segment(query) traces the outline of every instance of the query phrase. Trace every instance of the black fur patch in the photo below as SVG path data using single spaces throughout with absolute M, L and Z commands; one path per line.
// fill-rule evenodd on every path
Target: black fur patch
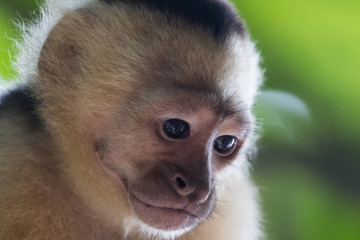
M 31 95 L 29 90 L 25 87 L 21 87 L 13 90 L 7 93 L 3 96 L 0 96 L 0 118 L 1 116 L 1 112 L 13 112 L 17 114 L 20 114 L 27 118 L 32 128 L 38 128 L 42 126 L 42 122 L 38 115 L 36 111 L 38 104 L 35 100 Z
M 212 32 L 213 37 L 217 40 L 225 40 L 230 33 L 239 33 L 242 37 L 245 33 L 245 28 L 243 23 L 238 18 L 235 12 L 227 5 L 220 0 L 98 0 L 111 5 L 121 2 L 127 4 L 137 6 L 144 6 L 153 10 L 157 10 L 168 16 L 168 18 L 175 17 L 182 19 L 193 25 L 197 25 Z

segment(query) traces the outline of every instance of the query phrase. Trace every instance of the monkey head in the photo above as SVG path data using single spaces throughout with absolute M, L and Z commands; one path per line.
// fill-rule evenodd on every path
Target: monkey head
M 129 233 L 135 229 L 174 237 L 188 231 L 209 218 L 215 209 L 222 178 L 226 178 L 227 171 L 238 171 L 246 165 L 246 154 L 252 145 L 254 124 L 251 108 L 261 77 L 258 55 L 244 28 L 243 23 L 238 20 L 231 7 L 221 1 L 213 1 L 215 5 L 209 9 L 221 15 L 213 20 L 204 12 L 185 15 L 184 10 L 177 10 L 169 5 L 162 9 L 147 5 L 144 1 L 137 1 L 136 7 L 129 1 L 104 1 L 105 3 L 96 2 L 65 15 L 52 30 L 42 48 L 38 64 L 39 80 L 34 83 L 34 90 L 40 103 L 40 110 L 47 127 L 55 137 L 60 154 L 64 159 L 63 170 L 71 179 L 69 184 L 94 213 L 114 228 L 124 226 Z

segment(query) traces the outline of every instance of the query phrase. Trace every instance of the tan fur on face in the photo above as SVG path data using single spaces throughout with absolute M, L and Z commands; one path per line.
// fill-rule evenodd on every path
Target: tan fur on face
M 251 120 L 250 110 L 259 82 L 258 56 L 248 38 L 234 35 L 223 44 L 216 42 L 209 33 L 176 19 L 171 26 L 164 15 L 144 9 L 136 10 L 121 4 L 117 7 L 91 2 L 74 11 L 69 11 L 52 30 L 43 45 L 38 61 L 38 74 L 31 76 L 31 88 L 40 105 L 38 111 L 45 124 L 44 129 L 28 133 L 26 127 L 14 130 L 25 117 L 11 112 L 6 120 L 0 119 L 0 129 L 6 133 L 0 137 L 0 161 L 3 166 L 0 175 L 0 239 L 122 239 L 126 234 L 128 239 L 175 238 L 184 233 L 181 239 L 211 239 L 248 240 L 257 239 L 260 233 L 258 223 L 259 216 L 256 204 L 256 192 L 247 176 L 246 154 L 251 147 L 251 135 L 234 166 L 238 168 L 226 168 L 220 172 L 217 178 L 218 205 L 215 213 L 194 231 L 186 234 L 190 229 L 168 232 L 159 231 L 143 225 L 136 220 L 129 204 L 126 189 L 105 172 L 96 158 L 95 149 L 96 141 L 107 133 L 119 133 L 116 137 L 125 144 L 129 139 L 119 131 L 126 128 L 125 119 L 134 119 L 154 102 L 162 101 L 165 97 L 176 100 L 171 94 L 181 97 L 189 95 L 197 98 L 210 108 L 218 103 L 218 99 L 234 99 L 232 105 L 241 104 Z M 131 173 L 131 159 L 124 155 L 124 169 Z M 21 154 L 16 154 L 16 148 L 21 149 Z

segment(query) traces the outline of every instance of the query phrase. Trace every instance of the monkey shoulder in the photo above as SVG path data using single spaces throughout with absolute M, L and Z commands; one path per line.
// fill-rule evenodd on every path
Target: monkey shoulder
M 57 198 L 61 192 L 65 193 L 64 188 L 64 183 L 60 183 L 59 173 L 56 162 L 53 158 L 51 152 L 47 150 L 49 144 L 46 141 L 44 132 L 41 126 L 41 122 L 36 113 L 36 102 L 32 97 L 27 87 L 21 87 L 0 93 L 0 239 L 31 239 L 30 234 L 35 234 L 33 239 L 37 239 L 38 234 L 32 231 L 35 229 L 39 230 L 55 221 L 57 217 L 50 217 L 50 213 L 56 211 L 55 204 Z M 64 209 L 65 208 L 56 210 L 64 212 L 68 210 Z

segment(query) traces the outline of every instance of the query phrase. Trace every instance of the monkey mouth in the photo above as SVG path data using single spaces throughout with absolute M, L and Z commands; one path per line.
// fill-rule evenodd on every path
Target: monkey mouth
M 150 226 L 158 229 L 170 231 L 173 230 L 177 230 L 187 228 L 191 228 L 198 224 L 201 220 L 201 217 L 198 216 L 183 208 L 176 208 L 162 207 L 151 205 L 143 201 L 136 197 L 133 193 L 129 192 L 129 198 L 134 211 L 136 215 L 141 221 Z

